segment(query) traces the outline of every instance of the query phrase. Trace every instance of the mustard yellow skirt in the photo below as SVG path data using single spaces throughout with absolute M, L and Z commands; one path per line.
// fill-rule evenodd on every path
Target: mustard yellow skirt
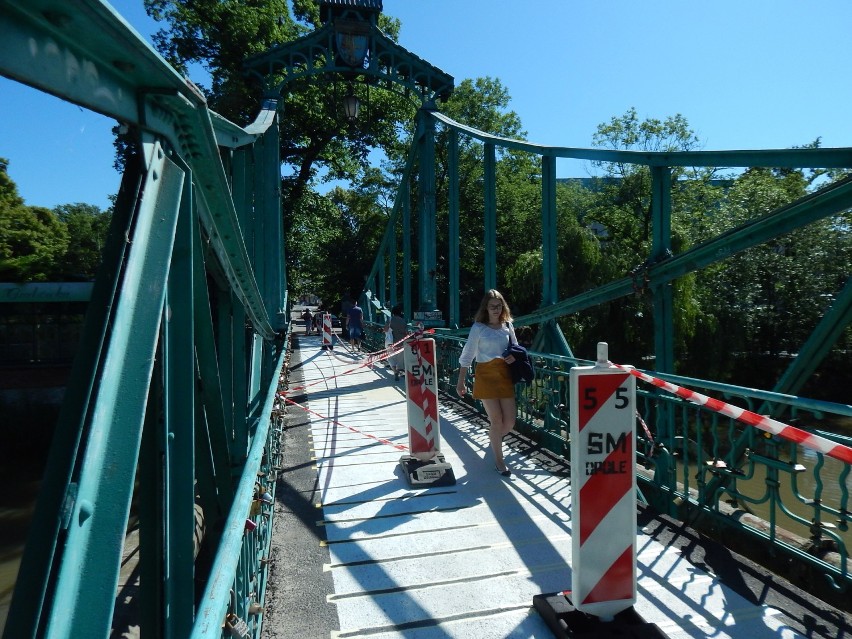
M 488 362 L 477 363 L 474 372 L 473 397 L 477 399 L 486 399 L 509 398 L 514 397 L 514 385 L 512 381 L 508 365 L 500 358 L 496 358 Z

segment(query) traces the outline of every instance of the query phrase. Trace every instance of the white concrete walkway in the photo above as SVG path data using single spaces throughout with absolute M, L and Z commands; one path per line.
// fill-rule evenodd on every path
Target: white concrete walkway
M 482 425 L 469 422 L 449 401 L 441 406 L 441 449 L 458 479 L 455 486 L 414 490 L 402 475 L 399 459 L 403 453 L 392 444 L 408 445 L 404 388 L 380 362 L 374 369 L 358 366 L 364 361 L 337 346 L 333 352 L 321 351 L 319 337 L 300 338 L 306 396 L 323 508 L 317 511 L 317 526 L 325 526 L 332 563 L 323 568 L 333 575 L 334 590 L 327 597 L 338 609 L 341 631 L 336 637 L 409 638 L 544 638 L 554 636 L 532 606 L 533 597 L 571 588 L 571 549 L 570 486 L 567 478 L 555 476 L 532 460 L 507 450 L 506 459 L 514 473 L 508 480 L 496 473 L 489 455 L 487 434 Z M 634 610 L 670 637 L 761 638 L 801 637 L 785 625 L 778 611 L 754 605 L 640 530 L 638 540 L 639 598 Z

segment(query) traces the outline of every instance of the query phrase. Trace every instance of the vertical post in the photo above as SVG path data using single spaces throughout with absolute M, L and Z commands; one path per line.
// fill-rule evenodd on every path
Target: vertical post
M 383 307 L 388 305 L 386 269 L 384 255 L 380 264 L 379 265 L 377 277 L 376 287 L 373 289 L 376 293 L 375 297 L 382 303 Z
M 448 143 L 448 187 L 449 225 L 448 231 L 449 247 L 449 326 L 453 328 L 460 325 L 460 310 L 459 306 L 460 290 L 460 239 L 459 235 L 460 217 L 459 182 L 458 131 L 454 128 L 450 128 Z
M 266 278 L 262 289 L 266 303 L 268 313 L 276 330 L 283 329 L 287 323 L 284 301 L 286 287 L 284 266 L 285 262 L 283 228 L 283 221 L 281 213 L 281 196 L 280 139 L 277 113 L 275 121 L 263 135 L 264 145 L 263 163 L 258 172 L 263 176 L 261 187 L 263 194 L 264 240 L 264 251 Z
M 669 281 L 658 283 L 652 279 L 650 285 L 652 296 L 654 323 L 655 359 L 655 370 L 662 372 L 674 372 L 674 323 L 673 284 Z M 662 259 L 671 248 L 671 167 L 652 167 L 652 242 L 651 257 L 655 260 Z M 673 406 L 664 401 L 659 408 L 657 419 L 658 439 L 665 442 L 673 435 L 675 427 Z M 669 481 L 674 482 L 673 473 L 669 473 Z M 661 475 L 665 466 L 661 463 Z M 675 507 L 669 502 L 670 508 Z
M 269 195 L 265 190 L 266 178 L 265 171 L 266 147 L 267 140 L 262 136 L 254 142 L 252 149 L 254 169 L 252 175 L 251 192 L 246 202 L 245 218 L 242 224 L 246 245 L 250 253 L 252 266 L 255 279 L 264 302 L 268 302 L 265 284 L 267 279 L 265 253 L 269 249 L 268 242 L 265 216 Z
M 400 194 L 402 201 L 403 237 L 402 241 L 403 245 L 403 293 L 404 315 L 407 319 L 412 317 L 411 271 L 411 218 L 410 185 L 409 181 L 405 180 L 401 185 Z
M 496 157 L 495 146 L 493 142 L 486 142 L 484 146 L 484 243 L 485 250 L 484 281 L 485 290 L 496 289 L 496 236 L 497 232 L 496 215 Z
M 397 235 L 396 222 L 394 221 L 393 227 L 388 248 L 389 272 L 389 298 L 391 307 L 396 306 L 398 299 L 397 264 Z
M 192 632 L 194 601 L 192 594 L 194 587 L 195 467 L 196 376 L 194 323 L 195 301 L 193 262 L 196 250 L 191 181 L 187 180 L 184 188 L 167 288 L 167 306 L 163 322 L 164 358 L 164 422 L 160 444 L 164 459 L 163 476 L 164 522 L 162 543 L 165 605 L 169 612 L 165 617 L 166 637 L 186 637 Z
M 408 453 L 400 457 L 400 464 L 405 475 L 411 485 L 424 487 L 456 484 L 451 465 L 447 463 L 440 451 L 440 430 L 437 359 L 434 339 L 429 338 L 423 339 L 418 338 L 406 342 L 404 346 L 404 360 L 406 384 L 408 428 L 409 436 Z
M 420 129 L 423 133 L 420 139 L 419 190 L 420 211 L 419 220 L 419 236 L 420 240 L 418 273 L 419 289 L 419 311 L 432 311 L 436 309 L 436 230 L 435 181 L 435 120 L 430 117 L 426 105 L 418 113 L 421 123 Z
M 542 156 L 542 250 L 543 254 L 542 271 L 542 307 L 547 307 L 556 303 L 558 298 L 557 231 L 556 180 L 556 158 L 552 156 Z
M 655 340 L 656 370 L 662 372 L 674 372 L 674 357 L 673 288 L 671 282 L 656 283 L 652 282 L 651 286 L 653 298 Z M 660 260 L 671 250 L 671 171 L 669 167 L 652 167 L 652 259 Z

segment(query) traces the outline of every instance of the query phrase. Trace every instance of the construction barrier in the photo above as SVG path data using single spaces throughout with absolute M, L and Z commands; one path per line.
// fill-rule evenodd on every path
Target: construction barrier
M 333 350 L 332 319 L 330 313 L 325 313 L 323 316 L 322 331 L 322 350 Z
M 438 401 L 438 382 L 436 364 L 435 340 L 430 338 L 417 338 L 404 343 L 404 358 L 407 401 L 407 415 L 409 438 L 409 454 L 402 457 L 399 461 L 410 484 L 419 486 L 450 485 L 456 483 L 451 467 L 440 453 L 440 423 Z
M 572 591 L 574 604 L 577 609 L 607 621 L 636 602 L 636 532 L 635 399 L 635 380 L 628 371 L 608 364 L 605 344 L 600 344 L 596 366 L 575 367 L 570 370 L 572 512 Z
M 637 598 L 636 542 L 637 528 L 636 504 L 635 422 L 636 380 L 625 367 L 614 366 L 608 361 L 607 343 L 599 343 L 597 363 L 593 366 L 571 368 L 569 381 L 572 548 L 571 590 L 534 596 L 533 604 L 556 637 L 641 637 L 649 639 L 666 636 L 653 624 L 646 623 L 632 608 Z

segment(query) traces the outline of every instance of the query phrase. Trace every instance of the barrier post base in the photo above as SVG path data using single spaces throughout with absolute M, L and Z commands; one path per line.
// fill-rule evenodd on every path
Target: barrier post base
M 666 639 L 667 635 L 652 623 L 645 622 L 639 614 L 631 607 L 615 615 L 613 621 L 602 621 L 597 617 L 578 610 L 574 607 L 569 597 L 570 592 L 536 595 L 533 599 L 534 606 L 557 639 Z
M 433 487 L 455 485 L 456 481 L 451 465 L 445 461 L 444 456 L 439 454 L 434 458 L 426 461 L 422 461 L 410 455 L 403 455 L 400 459 L 400 464 L 410 485 L 416 487 Z

